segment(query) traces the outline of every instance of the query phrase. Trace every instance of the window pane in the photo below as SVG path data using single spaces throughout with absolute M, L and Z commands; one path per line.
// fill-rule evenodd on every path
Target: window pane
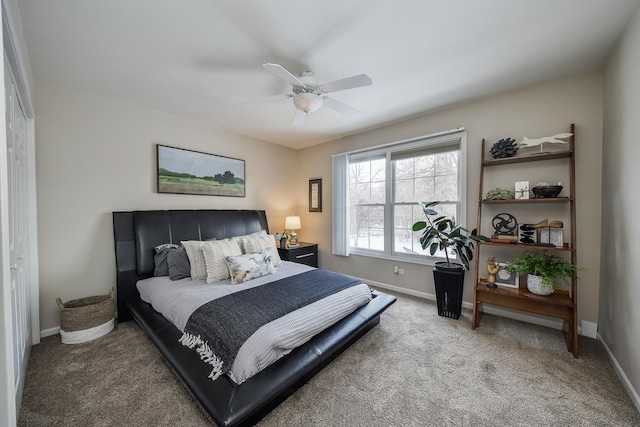
M 350 190 L 350 199 L 352 203 L 360 204 L 373 203 L 385 203 L 385 174 L 384 170 L 385 164 L 385 159 L 377 159 L 373 160 L 363 161 L 350 164 L 350 172 L 349 176 Z
M 453 151 L 439 154 L 435 156 L 436 162 L 436 175 L 449 174 L 453 174 L 457 173 L 458 155 L 458 151 Z
M 370 181 L 379 181 L 384 182 L 386 178 L 385 170 L 386 160 L 384 158 L 371 161 L 371 176 Z
M 371 190 L 370 195 L 370 203 L 378 203 L 385 204 L 385 182 L 383 181 L 381 182 L 372 182 L 370 186 Z
M 413 191 L 413 179 L 396 179 L 395 184 L 395 188 L 394 192 L 395 196 L 395 202 L 411 202 L 415 201 Z
M 369 212 L 369 222 L 371 227 L 384 228 L 384 206 L 371 206 Z
M 394 161 L 395 173 L 396 178 L 402 179 L 405 178 L 412 178 L 414 175 L 414 159 L 403 159 Z
M 423 156 L 415 158 L 415 176 L 434 176 L 434 170 L 435 160 L 434 156 Z
M 458 184 L 457 186 L 458 179 L 457 175 L 446 175 L 442 176 L 435 176 L 435 200 L 446 200 L 457 201 L 458 197 Z
M 421 219 L 416 213 L 416 206 L 418 214 L 422 212 L 418 205 L 397 205 L 394 209 L 394 252 L 399 253 L 416 253 L 420 254 L 424 253 L 419 243 L 419 239 L 414 236 L 419 234 L 412 231 L 412 226 L 417 220 Z
M 421 201 L 423 202 L 436 200 L 435 195 L 435 184 L 434 179 L 430 177 L 431 178 L 417 178 L 415 183 L 416 188 L 415 201 Z
M 369 249 L 375 250 L 384 251 L 384 229 L 380 228 L 372 228 L 370 231 L 369 245 Z
M 358 183 L 356 186 L 355 203 L 360 204 L 366 203 L 370 203 L 370 183 L 367 182 L 363 183 Z
M 384 206 L 354 206 L 351 211 L 350 224 L 350 241 L 352 247 L 380 250 L 384 250 Z

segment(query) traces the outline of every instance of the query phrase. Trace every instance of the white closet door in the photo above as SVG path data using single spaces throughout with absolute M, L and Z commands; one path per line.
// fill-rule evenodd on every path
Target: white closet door
M 20 403 L 26 369 L 27 359 L 31 345 L 31 321 L 29 288 L 27 279 L 28 275 L 28 258 L 27 195 L 27 160 L 26 137 L 26 118 L 17 98 L 9 70 L 5 67 L 6 126 L 7 134 L 7 148 L 9 199 L 9 211 L 10 277 L 12 313 L 14 369 L 14 381 L 16 397 L 16 405 Z

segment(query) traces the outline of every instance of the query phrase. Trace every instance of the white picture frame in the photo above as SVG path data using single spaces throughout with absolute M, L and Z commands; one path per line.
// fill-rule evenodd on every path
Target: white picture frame
M 516 181 L 515 184 L 514 199 L 519 200 L 529 199 L 530 192 L 529 181 Z
M 549 243 L 553 245 L 558 248 L 562 248 L 564 245 L 563 229 L 544 228 L 540 230 L 540 237 L 539 239 L 540 243 Z
M 513 288 L 519 288 L 519 275 L 517 271 L 511 272 L 507 271 L 506 267 L 508 263 L 498 263 L 499 270 L 496 274 L 495 284 L 502 287 Z

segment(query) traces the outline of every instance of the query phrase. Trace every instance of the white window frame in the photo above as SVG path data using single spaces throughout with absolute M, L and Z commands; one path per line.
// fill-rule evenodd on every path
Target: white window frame
M 334 210 L 334 254 L 345 256 L 351 254 L 421 264 L 431 265 L 437 261 L 441 261 L 444 257 L 411 254 L 403 252 L 394 252 L 394 204 L 394 198 L 393 189 L 395 177 L 395 172 L 392 168 L 392 155 L 396 153 L 434 148 L 434 151 L 452 144 L 459 145 L 458 174 L 458 201 L 447 201 L 458 205 L 456 223 L 466 225 L 467 200 L 466 195 L 467 143 L 467 134 L 463 127 L 451 130 L 382 145 L 366 149 L 344 153 L 336 156 L 347 156 L 346 166 L 347 171 L 352 161 L 378 156 L 384 156 L 386 163 L 384 239 L 385 243 L 383 251 L 354 247 L 350 245 L 348 220 L 350 203 L 341 203 L 339 208 Z M 348 245 L 340 251 L 336 249 L 335 241 L 341 238 Z M 348 186 L 348 171 L 345 184 Z M 336 176 L 336 171 L 334 167 L 334 180 Z M 348 187 L 346 191 L 348 197 Z M 336 222 L 337 217 L 340 221 Z

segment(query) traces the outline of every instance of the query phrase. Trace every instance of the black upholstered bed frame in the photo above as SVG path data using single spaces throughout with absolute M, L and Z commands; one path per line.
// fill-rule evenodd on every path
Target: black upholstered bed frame
M 182 240 L 196 240 L 219 239 L 246 234 L 268 228 L 265 212 L 260 210 L 175 210 L 171 211 L 143 211 L 113 212 L 117 276 L 117 294 L 118 322 L 134 319 L 140 325 L 202 406 L 217 424 L 223 426 L 252 425 L 273 409 L 380 321 L 380 314 L 395 302 L 395 297 L 375 291 L 372 301 L 313 338 L 305 344 L 240 385 L 236 384 L 226 376 L 222 376 L 215 381 L 208 379 L 210 369 L 201 362 L 197 353 L 184 347 L 178 341 L 182 333 L 148 304 L 140 299 L 136 286 L 137 280 L 152 276 L 154 267 L 154 247 L 163 243 L 178 243 Z

